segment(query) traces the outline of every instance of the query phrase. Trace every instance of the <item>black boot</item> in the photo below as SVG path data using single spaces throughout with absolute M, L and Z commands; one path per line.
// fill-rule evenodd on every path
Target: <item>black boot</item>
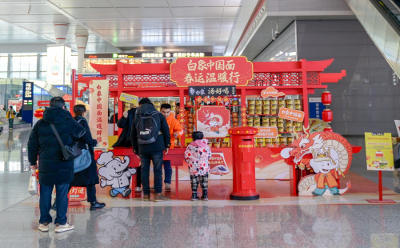
M 208 192 L 206 189 L 204 192 L 203 190 L 203 194 L 201 198 L 201 199 L 205 201 L 208 201 Z
M 121 193 L 123 197 L 127 197 L 131 194 L 131 190 L 132 189 L 128 188 L 126 189 Z
M 198 195 L 197 197 L 197 192 L 192 192 L 191 202 L 192 201 L 200 200 L 199 199 Z
M 91 203 L 90 211 L 95 211 L 96 209 L 100 209 L 105 207 L 107 205 L 104 203 L 100 203 L 96 201 L 95 201 Z

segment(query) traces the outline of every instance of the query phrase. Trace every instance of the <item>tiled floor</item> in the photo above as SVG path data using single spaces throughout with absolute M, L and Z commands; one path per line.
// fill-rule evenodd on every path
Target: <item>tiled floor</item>
M 75 230 L 67 233 L 55 234 L 53 225 L 48 234 L 37 231 L 39 213 L 37 196 L 30 196 L 27 190 L 29 173 L 24 165 L 25 145 L 30 131 L 26 130 L 16 130 L 11 135 L 4 133 L 0 135 L 0 247 L 152 247 L 399 247 L 400 221 L 400 205 L 370 205 L 364 200 L 369 197 L 377 198 L 377 172 L 366 172 L 364 150 L 354 156 L 353 164 L 346 180 L 351 180 L 354 186 L 348 194 L 337 197 L 292 197 L 287 193 L 288 181 L 257 181 L 258 190 L 261 195 L 261 200 L 243 202 L 226 200 L 231 188 L 229 181 L 220 182 L 212 181 L 210 188 L 215 190 L 210 194 L 210 202 L 188 202 L 188 193 L 185 189 L 186 182 L 181 182 L 181 190 L 178 197 L 171 193 L 173 200 L 163 203 L 145 203 L 139 200 L 137 195 L 127 199 L 109 197 L 107 189 L 99 189 L 99 199 L 107 203 L 107 207 L 99 211 L 89 211 L 85 202 L 83 206 L 69 207 L 68 220 L 75 225 Z M 400 198 L 397 194 L 398 179 L 393 172 L 384 172 L 385 198 L 390 198 L 400 202 Z M 351 143 L 363 145 L 363 137 L 349 137 Z

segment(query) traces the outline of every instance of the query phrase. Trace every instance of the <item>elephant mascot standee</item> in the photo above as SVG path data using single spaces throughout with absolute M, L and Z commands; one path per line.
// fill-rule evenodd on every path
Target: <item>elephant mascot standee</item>
M 113 151 L 109 151 L 101 154 L 97 161 L 97 165 L 105 165 L 100 168 L 98 172 L 100 176 L 105 177 L 100 179 L 100 186 L 103 188 L 107 186 L 111 186 L 110 195 L 115 198 L 119 193 L 124 197 L 130 196 L 131 190 L 129 187 L 131 176 L 136 173 L 136 169 L 128 167 L 130 161 L 129 157 L 125 156 L 123 161 L 118 157 L 114 157 Z

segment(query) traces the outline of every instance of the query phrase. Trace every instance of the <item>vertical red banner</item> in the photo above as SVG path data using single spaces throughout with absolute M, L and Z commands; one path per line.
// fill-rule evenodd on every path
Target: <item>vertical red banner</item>
M 109 84 L 109 80 L 94 80 L 89 83 L 89 102 L 90 106 L 89 117 L 89 125 L 93 138 L 98 141 L 98 146 L 106 148 L 108 147 L 108 104 Z

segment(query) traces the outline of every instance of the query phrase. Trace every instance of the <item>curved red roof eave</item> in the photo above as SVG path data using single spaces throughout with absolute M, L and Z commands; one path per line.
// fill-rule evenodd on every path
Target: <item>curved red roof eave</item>
M 117 72 L 121 72 L 124 74 L 134 75 L 137 74 L 169 74 L 170 72 L 170 64 L 130 64 L 120 63 L 116 64 L 108 65 L 95 64 L 91 63 L 92 67 L 103 75 L 108 75 L 112 74 L 113 75 L 117 74 Z M 120 65 L 121 69 L 121 71 L 118 70 L 118 64 Z
M 305 61 L 307 60 L 284 62 L 253 62 L 253 73 L 263 73 L 286 72 L 300 72 L 304 70 L 312 72 L 322 72 L 330 65 L 331 65 L 334 59 L 319 61 Z M 170 64 L 128 64 L 117 62 L 117 64 L 107 65 L 95 64 L 91 63 L 92 67 L 102 75 L 115 75 L 119 73 L 126 75 L 141 75 L 164 74 L 170 74 Z M 321 73 L 321 82 L 336 82 L 347 75 L 344 70 L 339 73 Z

